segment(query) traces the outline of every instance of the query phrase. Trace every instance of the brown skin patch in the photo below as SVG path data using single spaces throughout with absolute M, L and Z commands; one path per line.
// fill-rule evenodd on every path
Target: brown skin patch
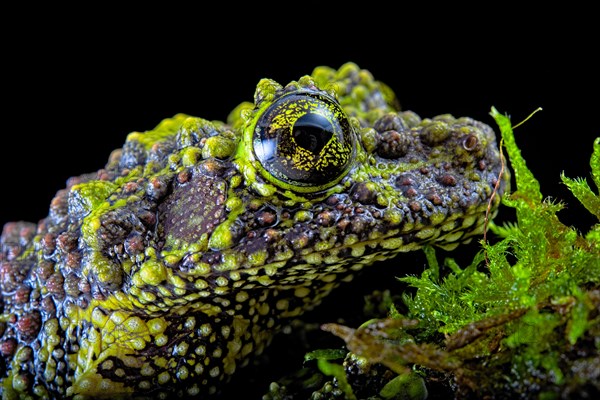
M 176 183 L 172 192 L 159 207 L 159 218 L 163 237 L 182 240 L 188 243 L 193 243 L 199 241 L 202 235 L 211 231 L 226 218 L 225 208 L 226 192 L 226 185 L 224 180 L 218 177 L 208 176 L 196 170 L 189 179 L 182 183 Z

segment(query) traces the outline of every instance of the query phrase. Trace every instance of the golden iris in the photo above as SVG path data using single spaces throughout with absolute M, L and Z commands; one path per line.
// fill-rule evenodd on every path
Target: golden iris
M 294 92 L 281 97 L 268 107 L 258 120 L 254 131 L 253 142 L 254 154 L 264 170 L 287 188 L 295 186 L 307 191 L 324 189 L 338 182 L 347 170 L 354 154 L 354 133 L 346 115 L 338 103 L 332 98 L 321 93 L 307 92 Z

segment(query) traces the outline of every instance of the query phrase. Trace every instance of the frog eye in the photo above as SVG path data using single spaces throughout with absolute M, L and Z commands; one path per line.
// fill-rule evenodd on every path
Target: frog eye
M 285 188 L 305 192 L 321 190 L 337 183 L 345 174 L 352 160 L 354 151 L 354 133 L 346 115 L 337 102 L 332 98 L 323 94 L 298 92 L 283 96 L 270 105 L 258 119 L 253 136 L 253 151 L 263 170 L 266 178 Z

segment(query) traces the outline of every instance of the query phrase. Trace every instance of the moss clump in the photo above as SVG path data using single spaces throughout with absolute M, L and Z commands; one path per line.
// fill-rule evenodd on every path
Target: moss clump
M 444 379 L 447 390 L 459 398 L 530 398 L 543 399 L 566 398 L 592 398 L 600 392 L 600 223 L 594 224 L 586 234 L 561 223 L 556 214 L 564 207 L 562 203 L 543 198 L 538 182 L 530 172 L 516 144 L 509 119 L 493 109 L 491 113 L 499 125 L 518 189 L 502 199 L 503 204 L 516 211 L 516 222 L 498 226 L 491 224 L 491 230 L 501 239 L 493 244 L 482 242 L 482 248 L 470 265 L 462 268 L 452 258 L 444 261 L 445 269 L 441 268 L 431 248 L 425 249 L 429 266 L 421 275 L 399 278 L 416 289 L 414 295 L 403 295 L 406 312 L 400 314 L 393 308 L 389 319 L 373 321 L 355 329 L 335 324 L 327 324 L 323 328 L 345 339 L 349 350 L 373 364 L 381 364 L 400 375 L 418 371 L 428 385 Z M 562 175 L 562 180 L 581 203 L 596 219 L 600 220 L 600 197 L 583 178 L 572 179 Z M 594 141 L 591 161 L 592 179 L 596 187 L 600 189 L 600 137 Z M 374 388 L 373 396 L 390 398 L 389 394 Z M 397 393 L 398 398 L 420 398 L 424 393 L 407 397 L 405 393 Z

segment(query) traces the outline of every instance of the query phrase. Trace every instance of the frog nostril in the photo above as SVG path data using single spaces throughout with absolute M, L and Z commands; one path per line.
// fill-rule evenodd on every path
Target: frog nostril
M 468 151 L 472 150 L 476 147 L 478 143 L 478 139 L 476 135 L 472 134 L 470 134 L 464 139 L 463 144 L 463 148 Z

